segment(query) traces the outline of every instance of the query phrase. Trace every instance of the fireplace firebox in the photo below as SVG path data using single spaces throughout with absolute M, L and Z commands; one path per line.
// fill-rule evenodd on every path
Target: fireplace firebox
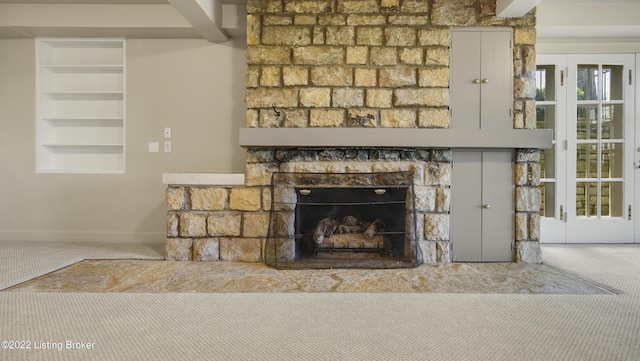
M 272 203 L 270 216 L 269 235 L 265 249 L 265 260 L 267 264 L 279 268 L 299 269 L 308 268 L 391 268 L 414 267 L 422 263 L 422 258 L 416 238 L 416 226 L 414 206 L 413 177 L 412 172 L 364 173 L 347 174 L 339 173 L 293 173 L 275 172 L 272 179 Z

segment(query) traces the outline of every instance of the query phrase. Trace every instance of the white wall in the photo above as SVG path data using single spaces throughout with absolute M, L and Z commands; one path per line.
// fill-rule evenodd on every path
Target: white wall
M 65 240 L 89 242 L 138 242 L 164 244 L 165 222 L 164 186 L 161 181 L 162 172 L 244 172 L 244 150 L 238 146 L 238 129 L 244 125 L 245 53 L 244 40 L 214 45 L 203 40 L 153 40 L 127 39 L 127 109 L 126 130 L 127 154 L 125 174 L 102 175 L 80 174 L 35 174 L 35 71 L 33 39 L 0 39 L 0 240 Z M 173 153 L 148 153 L 148 141 L 162 142 L 164 127 L 172 127 Z

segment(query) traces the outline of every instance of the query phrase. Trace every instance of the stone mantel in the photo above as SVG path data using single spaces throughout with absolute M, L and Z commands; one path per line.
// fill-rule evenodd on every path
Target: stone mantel
M 494 129 L 480 130 L 458 129 L 426 129 L 404 128 L 240 128 L 239 143 L 244 148 L 259 147 L 402 147 L 472 149 L 540 148 L 545 149 L 552 148 L 552 131 L 547 129 L 532 130 L 528 129 L 514 129 L 500 130 Z
M 225 186 L 239 186 L 244 185 L 245 178 L 244 174 L 224 173 L 162 173 L 162 182 L 166 185 L 202 185 Z

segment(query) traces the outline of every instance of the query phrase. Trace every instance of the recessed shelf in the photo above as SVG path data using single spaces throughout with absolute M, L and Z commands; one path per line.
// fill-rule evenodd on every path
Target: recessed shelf
M 123 173 L 125 164 L 125 95 L 124 90 L 125 78 L 125 43 L 124 39 L 60 38 L 42 38 L 37 40 L 36 64 L 37 72 L 37 171 L 56 173 Z

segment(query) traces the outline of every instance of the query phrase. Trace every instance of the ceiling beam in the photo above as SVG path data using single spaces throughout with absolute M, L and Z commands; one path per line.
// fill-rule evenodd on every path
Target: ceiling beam
M 496 0 L 496 16 L 504 18 L 510 18 L 521 17 L 527 14 L 531 10 L 539 4 L 542 0 Z
M 222 28 L 222 0 L 168 0 L 168 2 L 178 10 L 200 35 L 208 41 L 215 43 L 227 42 L 230 38 L 226 32 Z

